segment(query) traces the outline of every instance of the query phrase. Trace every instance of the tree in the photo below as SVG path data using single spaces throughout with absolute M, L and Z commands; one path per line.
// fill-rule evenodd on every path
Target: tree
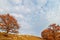
M 9 33 L 18 33 L 19 26 L 16 19 L 12 16 L 8 14 L 4 14 L 6 15 L 0 15 L 0 29 L 4 31 L 8 34 Z
M 47 29 L 43 30 L 41 34 L 43 38 L 43 39 L 50 40 L 60 40 L 60 26 L 55 24 L 50 24 L 52 25 L 49 25 Z
M 46 29 L 41 32 L 41 34 L 42 38 L 46 40 L 54 40 L 53 34 L 53 30 L 52 30 L 49 28 Z

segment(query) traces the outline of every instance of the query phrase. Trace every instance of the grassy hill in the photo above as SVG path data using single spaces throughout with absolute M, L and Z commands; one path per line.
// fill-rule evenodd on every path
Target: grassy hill
M 38 37 L 30 35 L 20 35 L 12 34 L 8 34 L 8 36 L 5 35 L 5 33 L 1 33 L 0 31 L 0 40 L 43 40 L 39 37 Z

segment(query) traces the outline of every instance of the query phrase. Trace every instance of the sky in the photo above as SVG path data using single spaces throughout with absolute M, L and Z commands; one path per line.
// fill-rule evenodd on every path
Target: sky
M 15 17 L 18 22 L 19 26 L 21 26 L 20 30 L 19 28 L 19 33 L 22 34 L 27 34 L 37 36 L 41 36 L 41 32 L 49 26 L 50 24 L 55 23 L 60 25 L 60 21 L 59 23 L 60 19 L 60 0 L 0 0 L 0 14 L 5 14 L 9 13 L 11 15 Z

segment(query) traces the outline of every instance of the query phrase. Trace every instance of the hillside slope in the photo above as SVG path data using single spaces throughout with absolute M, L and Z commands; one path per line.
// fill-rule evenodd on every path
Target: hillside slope
M 5 35 L 5 33 L 1 33 L 0 31 L 0 40 L 43 40 L 39 37 L 38 37 L 30 35 L 18 35 L 12 34 L 8 34 L 8 36 Z

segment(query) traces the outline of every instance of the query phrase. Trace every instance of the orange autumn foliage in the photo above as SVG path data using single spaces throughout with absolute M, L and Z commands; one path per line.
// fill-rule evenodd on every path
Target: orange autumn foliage
M 8 14 L 4 14 L 6 15 L 0 15 L 0 29 L 6 32 L 6 33 L 10 33 L 8 32 L 13 33 L 18 33 L 19 26 L 16 19 L 12 16 Z
M 53 24 L 49 25 L 49 27 L 47 29 L 43 30 L 41 34 L 43 39 L 50 40 L 60 40 L 60 26 L 55 24 Z

